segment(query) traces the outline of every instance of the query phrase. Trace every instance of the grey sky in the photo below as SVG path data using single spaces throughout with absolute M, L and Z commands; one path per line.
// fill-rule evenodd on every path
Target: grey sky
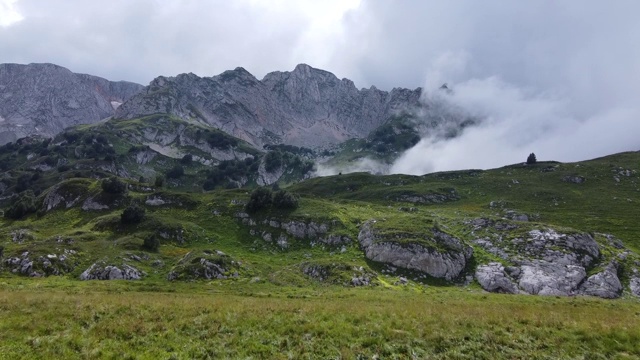
M 542 153 L 537 157 L 564 160 L 578 160 L 615 151 L 640 149 L 640 142 L 627 135 L 639 129 L 640 100 L 640 3 L 634 0 L 598 1 L 593 0 L 487 1 L 466 0 L 452 1 L 392 1 L 388 0 L 276 1 L 240 0 L 228 1 L 115 0 L 107 1 L 67 0 L 0 0 L 0 62 L 51 62 L 67 67 L 73 71 L 93 74 L 113 80 L 128 80 L 146 84 L 156 76 L 192 72 L 202 76 L 210 76 L 241 65 L 259 78 L 272 70 L 289 70 L 303 62 L 351 79 L 360 87 L 376 86 L 383 89 L 425 86 L 428 90 L 446 81 L 459 89 L 453 101 L 481 112 L 489 119 L 483 127 L 487 133 L 503 133 L 507 141 L 466 133 L 468 143 L 459 149 L 427 147 L 416 151 L 438 154 L 443 160 L 420 165 L 408 160 L 408 169 L 437 170 L 468 165 L 456 157 L 449 159 L 441 152 L 452 151 L 463 153 L 473 142 L 482 148 L 497 148 L 490 155 L 498 162 L 513 161 L 527 155 L 529 150 Z M 472 157 L 479 167 L 494 166 L 493 162 Z M 512 158 L 496 152 L 503 147 L 515 153 Z M 532 135 L 521 140 L 523 130 Z

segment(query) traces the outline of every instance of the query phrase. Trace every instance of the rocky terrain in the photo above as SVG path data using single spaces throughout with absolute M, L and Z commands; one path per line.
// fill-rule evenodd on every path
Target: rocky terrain
M 114 82 L 95 76 L 74 73 L 65 68 L 52 64 L 0 64 L 0 145 L 31 135 L 41 135 L 50 137 L 73 125 L 94 123 L 113 115 L 116 108 L 142 89 L 142 85 L 124 81 Z

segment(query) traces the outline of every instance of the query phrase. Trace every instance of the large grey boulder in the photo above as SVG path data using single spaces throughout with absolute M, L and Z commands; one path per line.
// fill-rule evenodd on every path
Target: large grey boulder
M 478 266 L 475 273 L 475 276 L 478 282 L 484 290 L 491 292 L 515 294 L 519 292 L 517 284 L 513 280 L 505 271 L 504 265 L 496 262 Z
M 373 227 L 374 221 L 368 221 L 362 225 L 358 238 L 360 245 L 366 256 L 370 260 L 395 266 L 401 268 L 423 272 L 433 277 L 448 280 L 452 280 L 458 277 L 464 269 L 473 252 L 472 248 L 463 244 L 460 240 L 442 232 L 434 231 L 431 235 L 433 240 L 440 244 L 442 249 L 430 248 L 417 243 L 400 243 L 386 239 L 377 233 Z
M 521 289 L 530 294 L 539 295 L 556 295 L 567 296 L 576 294 L 576 290 L 578 286 L 586 276 L 585 268 L 579 265 L 563 264 L 559 264 L 542 260 L 533 260 L 520 266 L 521 272 L 518 284 Z
M 615 263 L 610 263 L 604 270 L 589 277 L 580 287 L 581 294 L 595 296 L 603 298 L 617 298 L 621 295 L 623 288 L 621 283 L 617 275 L 617 267 Z

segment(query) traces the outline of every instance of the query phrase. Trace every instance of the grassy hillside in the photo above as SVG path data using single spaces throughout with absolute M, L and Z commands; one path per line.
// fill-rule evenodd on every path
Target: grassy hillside
M 476 265 L 503 260 L 472 241 L 490 230 L 474 228 L 473 220 L 483 219 L 504 225 L 499 237 L 510 240 L 537 229 L 552 228 L 565 233 L 589 232 L 601 248 L 601 260 L 586 269 L 592 275 L 613 259 L 620 263 L 619 276 L 626 289 L 633 269 L 639 266 L 639 249 L 640 153 L 624 153 L 578 163 L 540 163 L 533 165 L 514 165 L 486 171 L 470 170 L 415 176 L 376 176 L 360 173 L 310 179 L 285 188 L 300 198 L 297 209 L 268 208 L 248 214 L 245 207 L 252 193 L 247 188 L 188 191 L 190 187 L 145 185 L 133 180 L 122 180 L 128 189 L 120 193 L 108 193 L 97 178 L 60 176 L 64 172 L 44 172 L 42 186 L 53 184 L 33 196 L 35 210 L 18 219 L 0 219 L 1 268 L 0 275 L 0 350 L 9 357 L 22 356 L 136 357 L 217 358 L 221 357 L 286 358 L 354 358 L 358 357 L 405 358 L 640 358 L 640 306 L 627 289 L 617 301 L 591 299 L 487 294 L 470 278 Z M 440 231 L 455 237 L 474 250 L 460 277 L 448 281 L 366 259 L 357 239 L 364 223 L 373 220 L 373 230 L 397 244 L 415 244 L 444 252 L 443 244 L 423 235 Z M 80 281 L 82 274 L 96 264 L 133 267 L 142 273 L 141 281 Z M 141 222 L 123 223 L 122 212 L 133 205 L 145 210 Z M 32 271 L 46 278 L 31 278 L 6 259 L 29 259 Z M 366 286 L 354 288 L 355 280 L 366 282 Z M 151 240 L 158 242 L 157 249 L 148 247 Z

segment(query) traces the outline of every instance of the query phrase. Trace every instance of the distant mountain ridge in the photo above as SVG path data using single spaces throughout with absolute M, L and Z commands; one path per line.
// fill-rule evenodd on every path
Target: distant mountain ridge
M 142 85 L 124 81 L 113 82 L 96 76 L 74 73 L 63 67 L 52 64 L 0 64 L 0 144 L 4 144 L 29 135 L 53 136 L 69 126 L 92 123 L 113 115 L 116 107 L 144 88 Z
M 218 128 L 259 148 L 267 144 L 281 143 L 309 147 L 322 147 L 339 143 L 352 138 L 362 138 L 381 125 L 394 115 L 420 106 L 421 87 L 413 90 L 396 88 L 389 92 L 380 90 L 374 87 L 358 90 L 351 80 L 338 78 L 331 73 L 301 63 L 291 72 L 271 72 L 260 81 L 243 68 L 236 68 L 212 77 L 200 77 L 192 73 L 169 77 L 160 76 L 116 110 L 115 118 L 130 119 L 160 113 L 165 113 Z

